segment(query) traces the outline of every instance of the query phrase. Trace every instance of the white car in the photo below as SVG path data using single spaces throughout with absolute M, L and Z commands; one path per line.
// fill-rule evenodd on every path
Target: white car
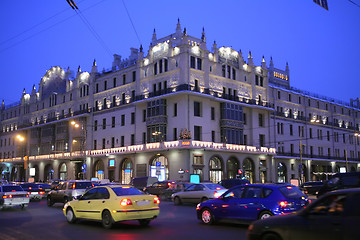
M 24 191 L 20 186 L 16 185 L 1 185 L 0 188 L 0 210 L 4 208 L 10 207 L 19 206 L 23 209 L 25 209 L 28 205 L 30 200 L 28 192 Z
M 222 186 L 218 184 L 212 183 L 202 183 L 198 184 L 194 184 L 189 186 L 183 191 L 172 194 L 171 198 L 175 205 L 180 205 L 183 203 L 198 203 L 203 202 L 209 199 L 217 198 L 223 194 L 227 189 Z

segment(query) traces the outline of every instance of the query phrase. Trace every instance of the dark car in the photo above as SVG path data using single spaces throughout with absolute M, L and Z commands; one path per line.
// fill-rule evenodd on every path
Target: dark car
M 171 200 L 171 195 L 178 192 L 182 191 L 189 186 L 193 184 L 192 183 L 184 182 L 177 182 L 171 181 L 169 185 L 168 183 L 168 188 L 162 191 L 162 192 L 159 196 L 160 199 L 163 200 Z
M 84 194 L 87 189 L 94 187 L 94 186 L 91 181 L 83 180 L 77 180 L 73 181 L 66 181 L 60 182 L 59 186 L 54 190 L 50 191 L 47 197 L 47 204 L 50 208 L 54 203 L 65 203 L 72 200 L 73 199 Z
M 226 191 L 223 195 L 216 199 L 208 200 L 197 205 L 197 216 L 204 224 L 211 224 L 219 220 L 228 220 L 248 223 L 249 222 L 259 219 L 264 219 L 274 215 L 278 215 L 287 214 L 301 209 L 307 206 L 309 203 L 308 197 L 295 186 L 291 185 L 271 184 L 251 184 L 245 185 L 237 186 Z
M 160 196 L 163 192 L 164 190 L 168 189 L 171 184 L 176 182 L 174 181 L 159 181 L 152 184 L 153 185 L 148 186 L 143 189 L 144 192 L 147 193 L 154 195 Z
M 250 181 L 245 179 L 223 179 L 225 180 L 221 180 L 218 184 L 219 184 L 228 189 L 229 189 L 236 186 L 241 185 L 251 184 L 250 183 Z
M 318 192 L 318 196 L 320 196 L 327 192 L 336 190 L 340 189 L 353 188 L 360 188 L 360 172 L 350 172 L 346 173 L 338 173 L 332 176 L 332 178 L 324 184 L 322 188 L 320 188 Z
M 151 177 L 147 176 L 145 177 L 137 177 L 132 179 L 131 184 L 131 185 L 140 190 L 143 190 L 144 188 L 149 186 L 158 181 L 158 178 L 154 177 Z
M 360 189 L 345 189 L 327 193 L 306 208 L 294 214 L 282 216 L 278 216 L 263 220 L 254 222 L 248 227 L 247 240 L 263 240 L 267 239 L 280 240 L 310 240 L 315 239 L 338 240 L 352 240 L 359 239 L 359 230 L 357 229 L 360 225 Z
M 44 183 L 36 183 L 36 184 L 40 190 L 45 192 L 43 196 L 43 198 L 46 198 L 49 192 L 52 190 L 51 185 Z
M 50 186 L 51 184 L 51 189 L 56 189 L 60 183 L 60 182 L 64 181 L 60 179 L 53 179 L 49 181 Z
M 323 187 L 324 183 L 323 181 L 309 181 L 311 182 L 306 182 L 302 184 L 301 184 L 299 188 L 306 194 L 313 195 L 317 195 L 320 189 Z
M 40 201 L 43 197 L 45 193 L 46 192 L 42 189 L 40 189 L 38 185 L 34 183 L 24 183 L 20 184 L 24 191 L 28 192 L 29 196 L 30 196 L 30 200 L 33 200 Z

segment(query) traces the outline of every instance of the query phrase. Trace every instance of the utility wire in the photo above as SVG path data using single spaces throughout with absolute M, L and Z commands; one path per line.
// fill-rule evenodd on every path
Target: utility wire
M 352 3 L 358 7 L 360 7 L 360 5 L 359 5 L 351 0 L 347 0 Z
M 106 44 L 101 37 L 96 31 L 87 19 L 82 13 L 74 2 L 73 0 L 67 0 L 67 1 L 69 4 L 78 15 L 89 30 L 97 40 L 107 52 L 111 57 L 112 55 L 112 53 Z
M 132 20 L 125 4 L 124 0 L 122 0 L 123 4 L 128 16 L 134 30 L 140 44 L 141 45 L 142 45 L 141 41 L 136 30 Z

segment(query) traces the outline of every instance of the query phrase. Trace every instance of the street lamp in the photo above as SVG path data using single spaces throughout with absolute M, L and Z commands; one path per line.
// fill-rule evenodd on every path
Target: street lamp
M 28 181 L 29 175 L 29 171 L 28 160 L 29 154 L 26 155 L 26 146 L 22 146 L 22 152 L 21 156 L 24 163 L 25 177 L 25 181 Z M 20 134 L 19 133 L 16 137 L 17 141 L 21 143 L 21 144 L 25 144 L 25 137 Z
M 80 124 L 75 121 L 72 121 L 70 122 L 73 127 L 79 129 L 77 128 L 81 127 L 82 135 L 83 138 L 81 139 L 80 146 L 80 152 L 83 158 L 83 163 L 82 167 L 83 173 L 82 178 L 85 179 L 86 167 L 85 169 L 86 160 L 85 151 L 86 135 L 86 131 L 84 123 L 80 125 Z M 77 143 L 77 140 L 75 139 L 73 139 L 72 144 Z

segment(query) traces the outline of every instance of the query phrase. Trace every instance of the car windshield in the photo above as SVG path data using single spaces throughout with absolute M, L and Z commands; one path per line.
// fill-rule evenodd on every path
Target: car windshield
M 34 188 L 38 188 L 38 186 L 34 183 L 26 183 L 24 184 L 20 184 L 21 187 L 26 188 L 31 188 L 29 187 Z
M 12 186 L 3 186 L 3 192 L 7 192 L 20 191 L 25 191 L 19 186 L 15 186 L 16 185 Z
M 207 187 L 212 190 L 217 190 L 226 189 L 224 187 L 218 184 L 206 184 Z
M 304 196 L 304 195 L 297 187 L 289 186 L 279 187 L 280 192 L 287 198 L 294 199 L 298 199 Z
M 137 189 L 132 187 L 113 187 L 112 189 L 115 193 L 117 196 L 132 195 L 144 195 L 144 193 Z
M 76 182 L 75 185 L 75 189 L 86 189 L 90 187 L 92 187 L 92 183 L 90 182 Z

